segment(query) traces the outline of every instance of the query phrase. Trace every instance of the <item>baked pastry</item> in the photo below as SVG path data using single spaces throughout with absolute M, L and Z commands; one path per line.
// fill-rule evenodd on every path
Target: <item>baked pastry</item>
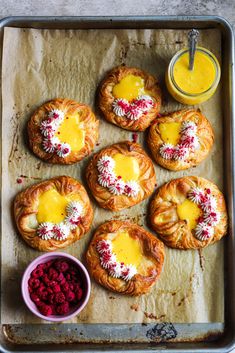
M 160 275 L 162 269 L 164 258 L 164 244 L 154 236 L 136 224 L 125 221 L 110 221 L 101 225 L 96 231 L 87 251 L 86 256 L 89 271 L 93 278 L 101 285 L 115 292 L 127 295 L 136 296 L 147 293 Z
M 156 181 L 154 167 L 152 161 L 143 150 L 139 144 L 127 141 L 118 143 L 105 148 L 98 153 L 95 154 L 87 167 L 86 174 L 88 185 L 93 195 L 101 207 L 115 211 L 130 207 L 140 202 L 149 196 L 153 192 Z
M 28 123 L 28 127 L 29 145 L 33 152 L 40 158 L 50 163 L 65 164 L 71 164 L 79 161 L 91 153 L 98 138 L 98 129 L 99 123 L 89 106 L 69 99 L 55 99 L 44 104 L 35 111 Z
M 14 214 L 16 223 L 19 231 L 24 240 L 32 247 L 41 251 L 51 251 L 63 248 L 80 239 L 89 229 L 91 225 L 93 217 L 93 211 L 86 191 L 82 185 L 76 180 L 67 176 L 59 176 L 34 185 L 17 195 L 14 201 Z
M 170 113 L 157 119 L 150 128 L 147 141 L 152 153 L 152 155 L 156 162 L 163 167 L 170 170 L 183 170 L 197 165 L 207 156 L 211 149 L 214 141 L 214 135 L 211 124 L 199 110 L 189 109 L 188 109 Z
M 162 239 L 167 246 L 180 249 L 197 249 L 202 248 L 219 240 L 226 234 L 227 228 L 227 215 L 225 201 L 223 195 L 215 184 L 208 180 L 200 177 L 192 176 L 175 179 L 160 187 L 153 199 L 150 206 L 150 221 L 153 228 Z
M 123 66 L 119 66 L 111 70 L 104 79 L 99 89 L 99 106 L 105 117 L 108 121 L 122 128 L 133 131 L 143 131 L 147 128 L 157 115 L 160 110 L 161 104 L 161 91 L 157 81 L 153 76 L 137 68 Z

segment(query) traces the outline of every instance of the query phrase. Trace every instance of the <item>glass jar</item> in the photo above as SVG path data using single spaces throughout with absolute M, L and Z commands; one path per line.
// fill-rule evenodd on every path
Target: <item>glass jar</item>
M 189 49 L 182 49 L 174 55 L 169 64 L 166 74 L 166 83 L 169 93 L 179 102 L 184 104 L 193 105 L 198 104 L 207 100 L 214 94 L 219 82 L 221 73 L 218 61 L 214 55 L 209 50 L 197 46 L 195 54 L 194 67 L 192 71 L 188 70 L 189 60 Z

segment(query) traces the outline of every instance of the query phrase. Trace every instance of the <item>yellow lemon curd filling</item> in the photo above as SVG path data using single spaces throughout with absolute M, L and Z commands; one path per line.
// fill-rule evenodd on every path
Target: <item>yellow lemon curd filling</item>
M 168 91 L 176 100 L 184 104 L 189 104 L 191 105 L 198 104 L 207 100 L 213 95 L 218 85 L 220 78 L 220 66 L 215 56 L 211 52 L 206 49 L 201 47 L 196 48 L 193 70 L 189 70 L 189 53 L 187 49 L 183 49 L 174 55 L 168 67 L 166 74 L 166 83 Z
M 63 196 L 55 189 L 50 189 L 40 195 L 39 200 L 38 208 L 38 212 L 36 216 L 38 223 L 49 222 L 57 224 L 63 221 L 66 215 L 66 208 L 69 202 L 72 201 L 80 201 L 80 199 L 79 195 L 73 195 Z
M 112 250 L 115 255 L 116 255 L 117 261 L 122 262 L 126 265 L 131 265 L 129 264 L 135 265 L 137 269 L 142 260 L 143 256 L 140 244 L 138 240 L 131 237 L 128 233 L 129 232 L 119 232 L 112 241 Z
M 62 142 L 67 143 L 70 145 L 72 151 L 76 152 L 80 150 L 85 144 L 85 131 L 81 127 L 80 119 L 79 114 L 75 114 L 71 115 L 66 116 L 56 132 L 55 136 Z
M 190 94 L 199 94 L 209 89 L 213 83 L 216 77 L 216 71 L 215 66 L 211 58 L 206 54 L 202 52 L 197 50 L 195 53 L 194 64 L 193 70 L 189 70 L 188 65 L 189 67 L 189 53 L 187 52 L 180 56 L 178 60 L 175 62 L 173 70 L 173 75 L 176 85 L 182 90 Z
M 112 92 L 113 96 L 118 99 L 125 99 L 129 101 L 130 101 L 137 98 L 138 96 L 142 95 L 147 94 L 144 89 L 144 79 L 138 76 L 132 75 L 128 75 L 121 79 L 119 83 L 114 86 Z
M 127 156 L 118 153 L 112 157 L 115 163 L 114 170 L 114 172 L 117 177 L 121 176 L 124 182 L 131 181 L 129 180 L 137 181 L 139 177 L 140 173 L 139 164 L 136 158 L 131 156 Z
M 186 220 L 189 226 L 190 230 L 194 229 L 196 227 L 198 218 L 201 216 L 202 212 L 200 208 L 199 208 L 197 204 L 190 200 L 186 199 L 184 202 L 178 205 L 177 204 L 177 209 L 178 217 L 182 220 Z
M 181 123 L 173 122 L 169 123 L 160 123 L 159 126 L 160 133 L 162 140 L 166 143 L 172 144 L 173 145 L 177 145 L 180 139 L 180 135 Z

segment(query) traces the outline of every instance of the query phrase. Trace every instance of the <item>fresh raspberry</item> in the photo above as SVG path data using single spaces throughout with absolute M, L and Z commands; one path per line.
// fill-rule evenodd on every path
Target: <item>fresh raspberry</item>
M 68 313 L 70 308 L 69 309 L 69 304 L 68 302 L 64 302 L 63 304 L 58 305 L 56 309 L 57 313 L 57 314 L 62 315 L 63 315 Z
M 21 178 L 17 178 L 16 180 L 18 184 L 21 184 L 23 181 L 23 179 Z
M 48 275 L 49 279 L 54 280 L 56 280 L 58 277 L 58 272 L 53 268 L 49 268 Z
M 70 283 L 66 282 L 62 285 L 61 286 L 61 290 L 64 292 L 68 292 L 70 289 L 69 284 Z
M 48 294 L 53 294 L 53 289 L 49 287 L 47 289 Z
M 81 284 L 79 283 L 73 283 L 73 291 L 76 292 L 81 288 Z
M 36 304 L 36 305 L 39 309 L 40 307 L 45 305 L 45 303 L 41 301 L 38 301 Z
M 78 275 L 71 275 L 71 282 L 76 283 L 80 282 L 78 278 Z
M 32 289 L 29 285 L 28 290 L 30 294 L 34 292 L 33 287 Z
M 55 285 L 51 287 L 51 288 L 54 294 L 55 293 L 61 292 L 61 290 L 60 285 L 56 284 Z
M 75 287 L 74 283 L 71 281 L 68 282 L 70 290 L 74 291 Z
M 47 273 L 46 275 L 45 273 L 42 277 L 42 281 L 47 285 L 49 285 L 51 281 L 48 277 Z
M 132 135 L 132 139 L 133 143 L 136 143 L 138 139 L 138 134 L 137 133 L 133 133 Z
M 70 281 L 71 280 L 71 276 L 68 272 L 65 277 L 67 281 Z
M 31 276 L 31 277 L 38 278 L 43 276 L 43 274 L 44 274 L 42 269 L 38 268 L 36 268 L 36 269 L 32 271 Z
M 48 293 L 45 289 L 43 292 L 41 292 L 40 296 L 39 296 L 41 300 L 46 301 L 48 298 Z
M 83 294 L 83 290 L 80 288 L 79 288 L 76 293 L 76 296 L 78 301 L 81 300 Z
M 55 280 L 54 280 L 50 280 L 50 282 L 48 284 L 49 287 L 53 287 L 58 284 L 57 283 Z
M 42 283 L 38 289 L 37 289 L 36 293 L 38 296 L 42 296 L 40 295 L 44 292 L 45 288 L 45 287 Z
M 53 294 L 49 294 L 48 296 L 48 300 L 50 304 L 54 304 L 55 302 L 54 298 L 55 300 L 55 295 Z
M 76 268 L 74 265 L 70 265 L 68 271 L 71 275 L 76 275 L 78 272 L 77 266 Z
M 56 315 L 57 314 L 56 309 L 56 305 L 50 304 L 50 306 L 52 310 L 52 315 Z
M 59 273 L 58 277 L 57 278 L 57 282 L 61 283 L 59 284 L 63 284 L 67 281 L 66 280 L 64 276 L 63 273 Z
M 61 303 L 64 303 L 65 301 L 65 295 L 61 292 L 59 292 L 55 294 L 55 298 L 53 299 L 55 299 L 55 303 L 59 303 L 57 304 Z
M 45 316 L 49 316 L 52 315 L 53 310 L 52 310 L 51 306 L 45 304 L 45 305 L 39 307 L 40 312 Z
M 57 271 L 62 272 L 66 272 L 69 268 L 69 266 L 67 262 L 63 260 L 57 260 L 56 262 L 55 260 L 54 267 L 55 267 Z
M 30 278 L 28 282 L 28 283 L 30 287 L 35 289 L 39 287 L 40 285 L 40 280 L 36 278 Z
M 66 291 L 65 297 L 68 302 L 70 302 L 74 301 L 76 297 L 74 292 L 70 291 L 68 291 L 67 293 Z
M 30 296 L 31 300 L 36 304 L 40 302 L 40 299 L 37 294 L 33 293 L 31 293 Z
M 50 260 L 48 261 L 45 263 L 44 264 L 46 269 L 47 267 L 47 269 L 53 266 L 54 262 L 54 260 Z
M 39 264 L 36 268 L 42 270 L 44 272 L 45 271 L 47 267 L 46 263 L 41 263 L 43 264 Z

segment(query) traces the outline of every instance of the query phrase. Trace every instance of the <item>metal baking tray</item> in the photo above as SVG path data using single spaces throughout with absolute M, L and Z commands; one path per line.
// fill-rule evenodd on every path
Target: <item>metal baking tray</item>
M 233 67 L 234 63 L 234 41 L 232 28 L 226 20 L 220 17 L 210 16 L 160 16 L 128 17 L 10 17 L 0 20 L 0 38 L 2 43 L 4 27 L 62 29 L 174 29 L 189 29 L 194 28 L 201 29 L 216 28 L 220 30 L 222 37 L 222 72 L 224 131 L 224 166 L 225 174 L 224 187 L 229 213 L 229 234 L 225 242 L 225 324 L 214 323 L 210 324 L 180 324 L 168 323 L 134 324 L 58 324 L 46 325 L 42 324 L 28 325 L 1 325 L 0 334 L 0 342 L 1 352 L 76 352 L 81 351 L 86 352 L 117 351 L 128 352 L 150 352 L 154 351 L 175 352 L 230 352 L 235 345 L 235 265 L 234 256 L 235 250 L 234 227 L 235 196 L 234 159 L 235 142 L 234 95 Z

